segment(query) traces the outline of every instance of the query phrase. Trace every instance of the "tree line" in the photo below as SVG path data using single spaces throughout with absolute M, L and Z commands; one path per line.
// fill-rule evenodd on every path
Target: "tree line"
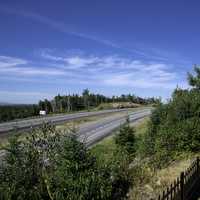
M 1 105 L 0 108 L 0 122 L 8 121 L 16 119 L 25 118 L 38 115 L 39 111 L 39 109 L 38 105 Z
M 47 114 L 52 113 L 60 113 L 78 111 L 85 110 L 89 110 L 97 107 L 101 104 L 105 103 L 126 102 L 130 102 L 145 105 L 150 104 L 154 104 L 159 102 L 159 99 L 155 98 L 142 98 L 131 94 L 125 95 L 108 97 L 101 94 L 97 94 L 91 93 L 88 89 L 84 89 L 81 95 L 77 94 L 67 95 L 61 95 L 59 94 L 56 96 L 51 100 L 46 99 L 42 100 L 40 100 L 38 104 L 32 105 L 4 105 L 0 106 L 0 122 L 10 121 L 11 120 L 25 118 L 34 116 L 38 116 L 40 110 L 45 110 Z
M 47 114 L 48 113 L 54 112 L 52 113 L 67 112 L 83 110 L 89 110 L 98 106 L 103 103 L 107 103 L 126 102 L 130 102 L 144 105 L 158 103 L 160 99 L 154 98 L 144 98 L 129 94 L 127 95 L 122 94 L 121 96 L 117 96 L 107 97 L 103 95 L 99 94 L 90 93 L 89 89 L 84 89 L 81 95 L 76 94 L 70 95 L 58 95 L 53 98 L 53 100 L 47 100 L 47 99 L 39 101 L 39 108 L 42 110 L 46 110 Z

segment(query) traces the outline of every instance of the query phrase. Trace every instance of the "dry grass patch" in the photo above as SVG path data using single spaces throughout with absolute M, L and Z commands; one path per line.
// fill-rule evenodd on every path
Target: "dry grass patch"
M 166 187 L 173 183 L 176 178 L 179 177 L 181 172 L 186 170 L 191 164 L 198 154 L 191 154 L 187 153 L 189 154 L 182 154 L 177 160 L 172 162 L 169 166 L 160 170 L 154 171 L 148 167 L 148 163 L 147 165 L 144 164 L 133 170 L 134 172 L 136 169 L 135 179 L 133 185 L 134 185 L 132 189 L 130 190 L 129 195 L 129 200 L 144 200 L 152 198 L 154 199 L 158 197 L 158 195 L 162 193 L 162 191 L 166 189 Z
M 143 107 L 143 105 L 135 103 L 129 102 L 117 102 L 113 103 L 103 103 L 99 105 L 96 109 L 98 110 L 111 109 L 126 108 L 136 108 Z

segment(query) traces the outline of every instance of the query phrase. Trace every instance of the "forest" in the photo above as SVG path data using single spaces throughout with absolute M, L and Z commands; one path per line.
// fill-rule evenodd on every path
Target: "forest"
M 25 118 L 38 115 L 39 111 L 39 109 L 38 105 L 1 105 L 0 108 L 0 122 L 8 121 L 16 119 Z
M 54 113 L 61 113 L 77 111 L 86 110 L 88 111 L 98 106 L 103 103 L 120 102 L 131 102 L 144 105 L 151 104 L 153 104 L 159 102 L 159 99 L 155 98 L 142 98 L 134 95 L 128 94 L 130 95 L 125 95 L 109 97 L 103 96 L 105 95 L 90 93 L 89 89 L 85 89 L 82 93 L 81 95 L 76 94 L 68 95 L 63 95 L 63 96 L 59 94 L 56 96 L 51 100 L 46 99 L 42 100 L 39 101 L 38 104 L 32 105 L 12 105 L 0 106 L 0 122 L 8 121 L 16 119 L 18 119 L 35 116 L 39 115 L 39 110 L 45 110 L 47 114 Z

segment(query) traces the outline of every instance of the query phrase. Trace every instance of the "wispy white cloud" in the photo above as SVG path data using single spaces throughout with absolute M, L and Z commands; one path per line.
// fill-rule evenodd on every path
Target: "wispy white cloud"
M 0 95 L 9 95 L 24 96 L 44 96 L 42 97 L 47 96 L 53 96 L 53 94 L 52 94 L 41 92 L 31 91 L 33 92 L 27 91 L 0 91 Z
M 24 59 L 7 56 L 0 56 L 0 74 L 11 74 L 18 75 L 16 74 L 23 75 L 54 75 L 52 76 L 63 75 L 64 73 L 65 72 L 59 69 L 47 68 L 46 69 L 41 67 L 40 68 L 35 66 L 36 67 L 32 66 L 30 68 L 31 63 Z
M 14 67 L 14 66 L 27 64 L 27 61 L 24 59 L 17 58 L 6 56 L 0 56 L 0 68 Z
M 62 68 L 67 69 L 71 69 L 75 70 L 75 73 L 80 74 L 80 79 L 85 79 L 87 76 L 87 80 L 97 83 L 109 86 L 122 86 L 126 87 L 149 88 L 157 88 L 170 89 L 175 88 L 177 84 L 184 86 L 182 74 L 177 73 L 174 69 L 174 66 L 167 63 L 154 61 L 155 62 L 146 62 L 128 57 L 122 57 L 114 55 L 104 56 L 100 56 L 88 55 L 90 56 L 82 55 L 69 55 L 64 56 L 59 56 L 59 63 L 62 63 Z M 56 61 L 58 57 L 50 54 L 46 54 L 44 58 L 49 60 Z
M 55 89 L 63 88 L 63 86 L 67 85 L 69 89 L 78 87 L 109 88 L 113 88 L 116 90 L 125 89 L 128 91 L 137 90 L 142 91 L 145 89 L 150 91 L 154 90 L 158 94 L 165 91 L 169 93 L 178 85 L 185 88 L 188 85 L 184 82 L 185 78 L 184 75 L 175 70 L 174 66 L 167 63 L 155 61 L 147 62 L 148 61 L 137 60 L 132 57 L 125 57 L 114 55 L 107 55 L 101 56 L 97 55 L 75 54 L 71 54 L 61 55 L 55 52 L 52 53 L 46 52 L 45 53 L 41 53 L 39 59 L 44 64 L 22 58 L 16 58 L 8 56 L 0 56 L 0 81 L 5 82 L 14 83 L 19 82 L 20 84 L 25 83 L 29 85 L 36 83 L 41 85 L 40 91 L 48 86 L 54 87 L 54 93 L 57 93 Z M 37 93 L 31 90 L 30 92 L 19 91 L 14 93 L 10 91 L 0 91 L 1 100 L 5 101 L 9 96 L 20 100 L 20 94 L 27 102 L 31 102 L 31 96 L 34 96 L 35 100 L 50 96 L 42 92 Z
M 147 89 L 145 88 L 151 89 L 149 88 L 156 89 L 172 89 L 176 87 L 176 83 L 174 82 L 169 81 L 170 78 L 171 81 L 171 77 L 153 77 L 152 75 L 144 76 L 144 74 L 135 74 L 137 75 L 131 74 L 124 74 L 122 75 L 118 75 L 108 76 L 108 77 L 104 79 L 104 83 L 111 86 L 118 86 L 129 87 L 138 88 L 142 88 Z M 167 78 L 168 80 L 166 80 Z
M 62 56 L 55 54 L 53 55 L 48 52 L 43 52 L 40 54 L 47 66 L 37 67 L 36 63 L 19 58 L 14 58 L 6 56 L 0 56 L 0 75 L 4 74 L 15 77 L 18 76 L 29 77 L 34 78 L 40 76 L 40 78 L 45 77 L 52 78 L 53 81 L 67 82 L 71 84 L 79 82 L 83 84 L 87 84 L 117 87 L 120 86 L 138 88 L 171 89 L 175 88 L 178 83 L 181 86 L 185 86 L 182 75 L 173 70 L 174 66 L 161 62 L 146 62 L 129 57 L 123 57 L 115 55 L 100 56 L 92 55 L 80 55 L 78 54 Z
M 52 52 L 48 49 L 44 49 L 46 50 L 40 50 L 40 56 L 46 59 L 48 59 L 54 61 L 65 61 L 65 59 L 63 57 L 51 55 L 49 52 L 49 51 Z
M 48 69 L 38 69 L 31 67 L 33 68 L 27 67 L 13 67 L 11 68 L 4 68 L 0 69 L 0 73 L 4 73 L 8 74 L 8 72 L 11 76 L 11 74 L 18 75 L 38 75 L 49 76 L 47 75 L 54 76 L 63 75 L 65 72 L 64 71 L 51 69 L 49 71 L 49 67 Z

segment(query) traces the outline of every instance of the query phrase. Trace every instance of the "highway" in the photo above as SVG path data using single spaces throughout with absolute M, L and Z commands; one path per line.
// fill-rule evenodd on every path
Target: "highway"
M 94 122 L 87 123 L 80 125 L 79 129 L 77 132 L 78 136 L 78 140 L 85 143 L 88 148 L 92 146 L 94 144 L 101 140 L 112 133 L 112 131 L 120 127 L 120 125 L 124 124 L 126 122 L 127 116 L 127 112 L 125 112 L 120 115 L 108 116 Z M 140 122 L 143 118 L 150 115 L 152 109 L 150 108 L 145 108 L 138 111 L 133 112 L 129 112 L 128 114 L 130 122 L 136 124 Z M 5 151 L 4 150 L 0 150 L 0 158 L 1 158 L 5 155 Z M 87 113 L 90 114 L 92 113 Z M 27 120 L 22 120 L 25 121 Z
M 51 116 L 47 116 L 29 119 L 18 120 L 10 122 L 0 123 L 0 134 L 7 133 L 16 130 L 21 130 L 28 129 L 32 127 L 36 127 L 40 126 L 44 123 L 50 122 L 54 124 L 59 124 L 68 121 L 83 118 L 85 117 L 96 116 L 107 114 L 123 112 L 127 111 L 127 109 L 115 109 L 111 110 L 96 111 L 90 112 L 82 112 L 71 114 L 60 114 Z
M 120 125 L 124 124 L 126 122 L 127 116 L 128 115 L 121 115 L 123 116 L 108 117 L 103 120 L 100 120 L 94 123 L 88 125 L 84 125 L 80 126 L 78 133 L 78 138 L 80 141 L 85 143 L 88 147 L 96 143 L 112 133 L 112 131 L 120 127 Z M 130 122 L 138 123 L 142 119 L 145 117 L 150 115 L 151 113 L 151 109 L 147 108 L 139 111 L 134 111 L 136 112 L 129 113 L 129 118 Z

